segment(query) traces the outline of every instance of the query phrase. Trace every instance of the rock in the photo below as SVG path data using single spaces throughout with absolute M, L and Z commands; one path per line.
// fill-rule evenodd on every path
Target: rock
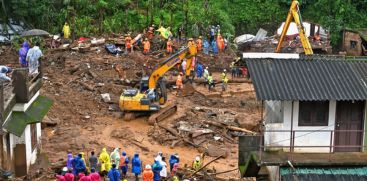
M 83 119 L 90 119 L 92 117 L 88 115 L 87 115 L 83 117 L 85 118 Z
M 235 122 L 240 126 L 238 127 L 244 128 L 249 130 L 253 130 L 257 127 L 258 123 L 257 119 L 252 116 L 250 116 L 240 113 L 241 114 L 237 114 L 234 119 L 235 119 Z
M 216 117 L 217 115 L 217 113 L 212 112 L 208 112 L 207 115 L 208 119 L 210 117 Z
M 55 126 L 60 123 L 60 120 L 56 118 L 57 119 L 50 119 L 47 115 L 43 120 L 41 124 L 42 124 L 42 127 L 46 127 L 48 126 L 52 127 Z
M 206 154 L 207 154 L 212 157 L 216 157 L 223 156 L 225 159 L 228 155 L 228 153 L 226 149 L 218 147 L 218 146 L 213 145 L 209 145 L 207 149 L 206 150 Z
M 103 101 L 107 103 L 111 102 L 110 94 L 108 93 L 103 93 L 105 94 L 101 94 Z

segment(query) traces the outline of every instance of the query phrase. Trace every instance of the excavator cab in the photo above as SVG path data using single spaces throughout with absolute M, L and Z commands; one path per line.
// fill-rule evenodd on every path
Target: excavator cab
M 149 84 L 148 86 L 149 82 L 149 77 L 148 76 L 144 76 L 140 81 L 140 92 L 144 92 L 148 90 L 149 88 Z

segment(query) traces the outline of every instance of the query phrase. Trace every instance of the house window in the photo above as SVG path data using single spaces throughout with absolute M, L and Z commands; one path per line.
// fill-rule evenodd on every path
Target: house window
M 31 125 L 30 129 L 31 127 L 31 146 L 32 152 L 37 146 L 37 128 L 36 124 L 31 124 L 30 127 Z
M 300 101 L 299 104 L 299 126 L 327 126 L 328 124 L 329 101 Z
M 352 49 L 356 49 L 357 47 L 357 41 L 350 41 L 350 48 Z
M 265 108 L 265 117 L 266 123 L 283 123 L 283 115 L 284 110 L 283 106 L 284 106 L 282 101 L 266 101 Z

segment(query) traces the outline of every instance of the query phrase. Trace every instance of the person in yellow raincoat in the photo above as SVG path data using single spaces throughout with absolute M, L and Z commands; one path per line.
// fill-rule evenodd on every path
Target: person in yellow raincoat
M 99 160 L 101 164 L 101 170 L 99 171 L 104 172 L 108 173 L 107 172 L 111 169 L 110 157 L 106 150 L 106 148 L 103 148 L 101 154 L 100 152 Z
M 65 39 L 69 39 L 70 37 L 71 32 L 70 27 L 66 21 L 65 24 L 64 24 L 62 32 L 63 32 L 64 36 Z

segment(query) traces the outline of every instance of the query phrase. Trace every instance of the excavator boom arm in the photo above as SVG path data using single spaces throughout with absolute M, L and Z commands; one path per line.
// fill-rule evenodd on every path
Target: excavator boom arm
M 301 38 L 302 45 L 304 49 L 306 55 L 314 54 L 310 43 L 306 35 L 305 30 L 302 23 L 301 15 L 299 11 L 299 2 L 295 0 L 293 0 L 284 26 L 282 31 L 280 39 L 277 46 L 276 51 L 278 54 L 281 50 L 282 44 L 283 42 L 290 25 L 290 24 L 294 18 L 294 20 L 298 29 L 300 38 Z
M 184 58 L 186 58 L 187 59 L 186 64 L 186 69 L 191 66 L 192 57 L 196 55 L 196 47 L 194 46 L 190 47 L 185 47 L 184 49 L 168 58 L 168 59 L 161 63 L 160 67 L 153 71 L 149 78 L 149 85 L 148 83 L 149 89 L 153 89 L 156 88 L 157 82 L 159 79 L 161 77 L 168 71 L 174 67 L 176 65 L 181 63 Z M 190 75 L 190 73 L 188 70 L 186 73 L 186 76 Z

